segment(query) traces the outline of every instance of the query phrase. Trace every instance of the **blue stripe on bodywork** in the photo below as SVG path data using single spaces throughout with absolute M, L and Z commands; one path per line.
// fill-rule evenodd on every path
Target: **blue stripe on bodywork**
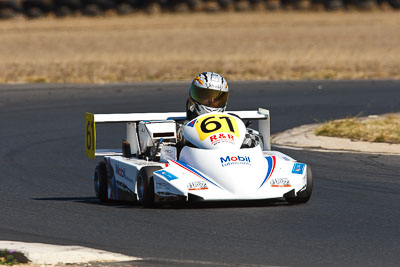
M 276 161 L 276 157 L 274 156 L 269 156 L 264 158 L 266 159 L 268 164 L 268 168 L 266 176 L 264 180 L 260 186 L 259 188 L 261 188 L 265 183 L 271 176 L 275 169 Z
M 175 162 L 181 165 L 197 175 L 202 178 L 214 185 L 222 189 L 222 188 L 210 180 L 200 173 L 195 169 L 189 165 L 185 163 L 180 161 L 177 161 Z
M 269 177 L 270 173 L 271 175 L 272 165 L 272 158 L 270 157 L 265 157 L 267 161 L 268 165 L 268 170 L 265 178 L 259 188 L 261 188 L 266 181 Z

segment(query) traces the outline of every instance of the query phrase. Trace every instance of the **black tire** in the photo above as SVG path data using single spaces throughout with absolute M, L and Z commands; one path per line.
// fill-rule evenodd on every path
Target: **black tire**
M 376 1 L 374 0 L 360 0 L 356 2 L 356 5 L 359 10 L 370 10 L 374 8 L 375 5 L 376 7 Z
M 400 0 L 388 0 L 389 5 L 394 9 L 400 9 Z
M 203 1 L 201 0 L 188 0 L 187 2 L 190 10 L 193 12 L 198 12 L 202 10 L 203 5 Z
M 28 18 L 33 19 L 38 18 L 44 16 L 44 13 L 42 9 L 38 7 L 31 7 L 26 9 L 25 13 Z
M 190 9 L 188 3 L 184 2 L 179 2 L 181 3 L 176 3 L 171 7 L 173 8 L 171 8 L 173 12 L 178 13 L 184 13 L 189 12 Z
M 94 185 L 96 196 L 101 202 L 105 202 L 108 201 L 107 192 L 107 171 L 105 162 L 101 162 L 96 166 L 94 174 Z
M 338 10 L 343 8 L 343 1 L 341 0 L 327 0 L 323 2 L 324 4 L 325 9 L 329 11 L 333 11 Z
M 225 11 L 234 11 L 235 7 L 234 1 L 232 0 L 218 0 L 218 3 L 221 9 Z
M 144 208 L 152 208 L 155 206 L 154 199 L 154 182 L 153 175 L 154 171 L 161 169 L 161 167 L 153 166 L 149 167 L 145 167 L 141 169 L 138 175 L 137 182 L 137 189 L 138 199 Z
M 0 9 L 0 19 L 9 19 L 15 17 L 17 12 L 16 13 L 15 9 L 8 7 L 4 7 Z
M 160 14 L 162 11 L 162 7 L 159 3 L 155 2 L 154 2 L 147 4 L 145 7 L 145 12 L 150 15 Z
M 61 5 L 63 6 L 56 7 L 55 11 L 54 12 L 57 17 L 62 18 L 70 15 L 74 12 L 72 10 L 69 6 L 65 5 Z
M 298 193 L 296 197 L 285 197 L 286 201 L 291 204 L 295 204 L 304 203 L 308 202 L 311 197 L 313 188 L 313 179 L 311 169 L 309 165 L 307 165 L 307 182 L 306 189 Z
M 278 0 L 267 0 L 266 3 L 266 9 L 272 11 L 273 11 L 277 10 L 281 8 L 281 2 Z
M 133 13 L 134 9 L 133 9 L 132 5 L 131 5 L 127 3 L 121 3 L 117 5 L 116 10 L 117 14 L 121 15 L 125 15 Z
M 235 10 L 239 12 L 246 11 L 250 10 L 251 8 L 250 2 L 248 1 L 243 0 L 239 0 L 235 2 Z
M 311 5 L 311 1 L 309 0 L 298 0 L 294 2 L 294 9 L 297 10 L 306 10 L 310 9 Z
M 88 4 L 83 8 L 82 13 L 87 16 L 92 17 L 99 16 L 103 14 L 103 10 L 101 9 L 99 5 L 95 4 Z

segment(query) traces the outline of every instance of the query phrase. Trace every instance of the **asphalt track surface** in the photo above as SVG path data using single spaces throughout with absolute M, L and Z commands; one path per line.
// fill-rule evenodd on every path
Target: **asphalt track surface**
M 188 83 L 100 85 L 0 85 L 0 178 L 0 239 L 71 245 L 82 245 L 147 258 L 144 262 L 127 264 L 185 266 L 227 265 L 330 266 L 397 266 L 400 258 L 400 157 L 395 156 L 331 153 L 291 150 L 281 150 L 289 155 L 312 166 L 314 177 L 314 193 L 309 203 L 304 205 L 288 205 L 283 202 L 240 203 L 157 209 L 146 209 L 124 203 L 101 204 L 95 199 L 91 177 L 96 161 L 87 159 L 84 154 L 84 113 L 88 111 L 98 113 L 183 111 L 187 93 Z M 318 82 L 232 82 L 229 109 L 235 110 L 265 107 L 271 111 L 272 133 L 309 123 L 359 114 L 366 115 L 400 111 L 400 81 L 322 81 Z M 104 128 L 105 134 L 101 136 L 104 144 L 115 144 L 119 147 L 124 130 Z

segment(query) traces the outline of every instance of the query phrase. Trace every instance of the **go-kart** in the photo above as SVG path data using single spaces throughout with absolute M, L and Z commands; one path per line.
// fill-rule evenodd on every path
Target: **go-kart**
M 311 197 L 313 181 L 310 167 L 278 151 L 271 151 L 270 136 L 270 119 L 268 110 L 260 108 L 256 111 L 234 111 L 223 113 L 207 113 L 187 122 L 185 112 L 163 113 L 97 114 L 86 113 L 86 154 L 90 159 L 100 155 L 105 158 L 96 166 L 93 178 L 96 196 L 101 201 L 117 200 L 130 201 L 137 201 L 147 208 L 169 204 L 203 201 L 259 200 L 281 198 L 290 203 L 306 203 Z M 97 123 L 126 123 L 127 133 L 121 149 L 96 149 L 96 127 Z M 248 121 L 258 120 L 258 126 L 262 141 L 254 147 L 242 147 L 243 141 L 246 135 L 246 127 L 243 120 Z

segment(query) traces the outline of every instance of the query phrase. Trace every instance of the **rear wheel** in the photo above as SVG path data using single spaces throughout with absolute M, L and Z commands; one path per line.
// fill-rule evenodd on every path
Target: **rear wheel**
M 138 199 L 144 208 L 152 208 L 155 206 L 154 199 L 154 184 L 153 173 L 157 170 L 162 168 L 154 166 L 150 167 L 145 167 L 141 169 L 138 175 L 137 182 L 137 189 Z
M 101 202 L 105 202 L 108 200 L 107 195 L 107 171 L 105 162 L 101 162 L 96 166 L 94 176 L 94 185 L 96 196 Z
M 309 165 L 307 165 L 307 184 L 305 190 L 298 192 L 297 196 L 293 197 L 289 196 L 285 197 L 286 201 L 291 204 L 304 203 L 308 202 L 312 194 L 313 186 L 313 181 L 311 169 Z

